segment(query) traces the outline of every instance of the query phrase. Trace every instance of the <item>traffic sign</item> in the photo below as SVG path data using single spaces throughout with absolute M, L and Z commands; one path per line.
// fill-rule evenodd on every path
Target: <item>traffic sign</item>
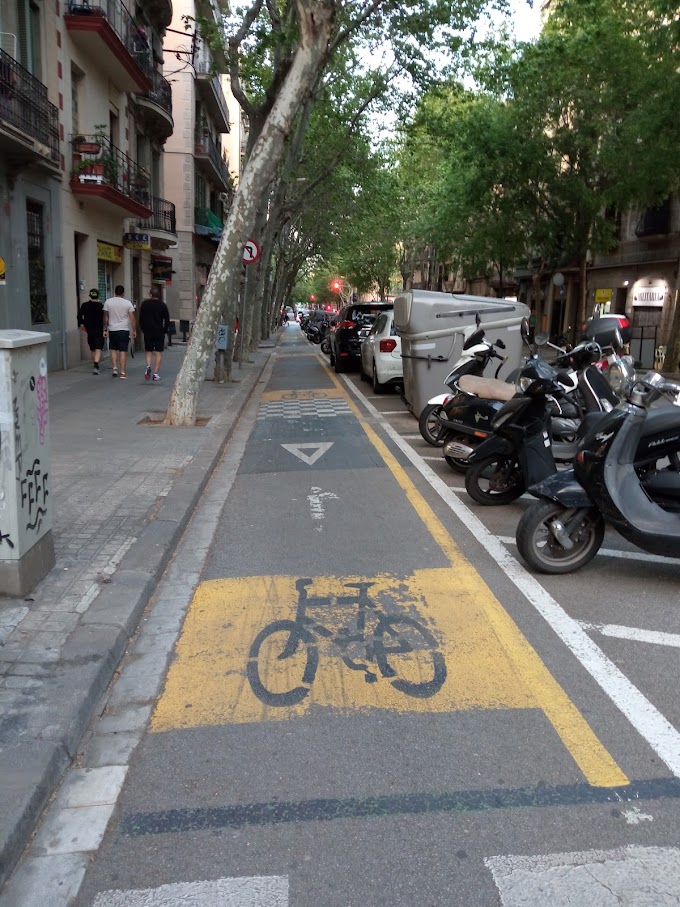
M 259 245 L 252 239 L 248 239 L 244 245 L 243 250 L 243 259 L 244 263 L 254 263 L 258 261 L 260 257 L 261 251 Z

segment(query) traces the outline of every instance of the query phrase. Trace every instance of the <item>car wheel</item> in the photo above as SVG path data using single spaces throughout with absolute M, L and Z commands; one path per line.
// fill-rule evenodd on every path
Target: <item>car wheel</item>
M 379 394 L 384 393 L 386 389 L 386 385 L 378 381 L 376 363 L 373 359 L 372 381 L 372 385 L 374 393 Z

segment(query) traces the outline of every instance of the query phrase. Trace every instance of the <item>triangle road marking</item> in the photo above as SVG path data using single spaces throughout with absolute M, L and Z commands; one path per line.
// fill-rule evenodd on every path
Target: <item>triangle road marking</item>
M 325 453 L 332 447 L 334 442 L 324 442 L 320 443 L 284 444 L 280 445 L 309 466 L 311 466 Z M 311 450 L 313 453 L 305 453 L 306 450 Z

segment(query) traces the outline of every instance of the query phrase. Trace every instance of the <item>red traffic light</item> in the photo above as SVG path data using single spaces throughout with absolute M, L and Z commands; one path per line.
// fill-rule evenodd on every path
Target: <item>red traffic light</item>
M 341 288 L 341 286 L 340 282 L 336 280 L 337 281 L 333 281 L 332 286 L 333 291 L 335 292 L 339 292 Z
M 311 302 L 316 301 L 316 297 L 314 294 L 310 294 L 309 298 Z

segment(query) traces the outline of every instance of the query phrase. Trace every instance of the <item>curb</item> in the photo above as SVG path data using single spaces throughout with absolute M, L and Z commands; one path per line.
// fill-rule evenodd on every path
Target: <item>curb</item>
M 242 413 L 260 383 L 263 372 L 278 342 L 278 337 L 273 345 L 262 350 L 263 358 L 235 398 L 236 408 L 218 415 L 214 424 L 224 423 L 225 432 L 215 431 L 173 486 L 157 512 L 147 523 L 113 575 L 111 584 L 104 586 L 66 642 L 60 656 L 58 676 L 51 682 L 39 707 L 30 718 L 30 727 L 22 728 L 25 740 L 2 750 L 3 772 L 7 777 L 6 804 L 3 809 L 3 825 L 0 831 L 0 888 L 6 882 L 24 850 L 46 805 L 74 757 L 99 701 L 108 687 L 162 575 L 225 448 L 229 442 Z

